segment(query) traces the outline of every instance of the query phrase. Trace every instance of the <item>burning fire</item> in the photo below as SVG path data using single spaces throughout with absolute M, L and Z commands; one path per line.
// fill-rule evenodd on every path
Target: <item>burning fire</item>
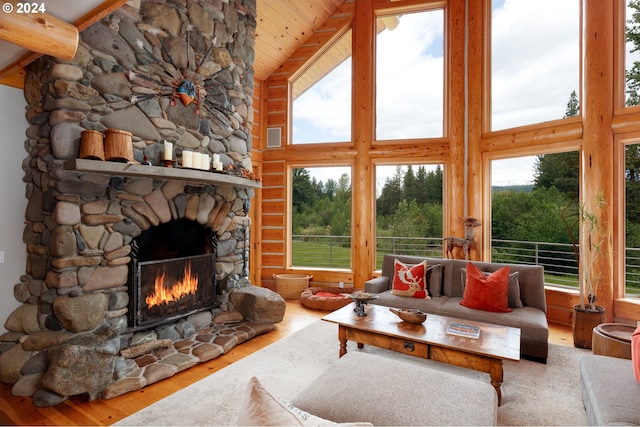
M 184 270 L 184 278 L 169 286 L 165 286 L 165 271 L 161 275 L 156 277 L 155 282 L 154 291 L 146 297 L 145 301 L 148 308 L 151 308 L 166 303 L 177 301 L 186 296 L 195 294 L 198 287 L 198 280 L 197 275 L 193 275 L 191 271 L 191 262 L 186 262 Z

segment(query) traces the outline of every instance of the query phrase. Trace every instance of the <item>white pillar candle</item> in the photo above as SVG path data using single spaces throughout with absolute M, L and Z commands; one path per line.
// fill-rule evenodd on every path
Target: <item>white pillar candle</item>
M 192 156 L 193 160 L 193 168 L 197 169 L 201 169 L 201 163 L 202 153 L 197 152 L 193 152 Z
M 222 162 L 219 161 L 214 163 L 214 169 L 218 171 L 222 170 L 223 169 Z
M 206 170 L 210 170 L 211 162 L 211 156 L 208 154 L 203 154 L 202 156 L 202 160 L 201 165 L 202 163 L 202 169 Z
M 172 160 L 173 158 L 173 144 L 170 142 L 164 141 L 164 155 L 163 159 L 166 160 Z
M 219 162 L 220 162 L 220 155 L 215 153 L 213 155 L 213 161 L 214 165 Z
M 188 168 L 192 168 L 193 166 L 193 152 L 185 150 L 183 150 L 182 155 L 182 167 Z

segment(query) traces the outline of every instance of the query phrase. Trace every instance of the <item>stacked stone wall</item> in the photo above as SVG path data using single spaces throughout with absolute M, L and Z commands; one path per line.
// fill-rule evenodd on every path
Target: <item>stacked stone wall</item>
M 247 213 L 254 190 L 226 185 L 215 185 L 149 177 L 123 177 L 65 169 L 65 161 L 78 158 L 83 130 L 121 129 L 132 133 L 133 162 L 142 162 L 145 157 L 154 165 L 162 165 L 164 141 L 173 142 L 178 167 L 183 150 L 219 155 L 223 165 L 250 170 L 254 47 L 256 16 L 255 0 L 146 0 L 128 2 L 125 6 L 83 31 L 76 56 L 69 62 L 42 56 L 29 67 L 25 81 L 28 122 L 25 147 L 28 154 L 23 163 L 28 204 L 23 239 L 27 246 L 27 269 L 14 289 L 15 298 L 23 304 L 8 317 L 4 327 L 11 332 L 0 337 L 0 381 L 11 384 L 27 376 L 33 384 L 29 389 L 55 395 L 43 401 L 56 403 L 75 390 L 53 392 L 55 379 L 47 386 L 29 377 L 29 372 L 45 375 L 46 366 L 55 366 L 67 351 L 76 352 L 75 357 L 100 371 L 100 383 L 85 391 L 93 399 L 114 378 L 118 352 L 135 340 L 133 334 L 127 334 L 127 283 L 132 239 L 146 229 L 172 220 L 186 218 L 211 228 L 218 236 L 216 274 L 221 280 L 233 273 L 243 274 L 244 251 L 248 248 L 246 228 L 250 225 Z M 197 94 L 189 105 L 174 95 L 178 85 L 186 80 L 194 82 Z M 157 330 L 140 340 L 158 340 Z M 169 338 L 185 338 L 184 332 L 173 331 Z M 60 348 L 61 342 L 74 344 Z

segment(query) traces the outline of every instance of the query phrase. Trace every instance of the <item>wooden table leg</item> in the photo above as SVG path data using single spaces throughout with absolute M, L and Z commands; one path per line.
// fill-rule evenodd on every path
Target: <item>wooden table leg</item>
M 343 325 L 339 325 L 338 333 L 338 337 L 340 344 L 339 357 L 341 357 L 347 353 L 347 346 L 346 329 Z
M 503 371 L 502 360 L 498 359 L 492 359 L 490 363 L 490 373 L 491 383 L 495 389 L 497 393 L 498 399 L 498 406 L 502 405 L 501 404 L 501 385 L 503 381 Z

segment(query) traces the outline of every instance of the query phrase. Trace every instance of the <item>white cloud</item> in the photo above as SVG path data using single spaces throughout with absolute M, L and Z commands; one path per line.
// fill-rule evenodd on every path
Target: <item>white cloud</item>
M 322 134 L 323 142 L 336 142 L 349 141 L 351 137 L 351 60 L 349 59 L 337 67 L 321 81 L 309 89 L 294 102 L 293 117 L 295 117 L 293 130 L 294 140 L 298 143 L 318 142 L 318 136 Z
M 580 56 L 579 35 L 579 0 L 539 0 L 534 2 L 518 0 L 507 0 L 492 12 L 492 126 L 494 130 L 558 119 L 563 118 L 571 91 L 579 92 L 579 60 Z
M 494 8 L 492 19 L 493 120 L 495 130 L 563 118 L 571 91 L 579 92 L 579 0 L 493 0 Z M 378 116 L 386 115 L 390 124 L 382 128 L 384 132 L 401 132 L 403 136 L 419 133 L 441 134 L 442 110 L 442 79 L 443 55 L 433 47 L 442 46 L 442 17 L 435 13 L 403 15 L 396 30 L 383 32 L 376 42 L 389 53 L 377 66 L 379 75 L 389 75 L 390 85 L 378 87 Z M 320 87 L 320 92 L 309 96 L 295 113 L 297 118 L 305 118 L 306 124 L 326 133 L 328 140 L 347 141 L 350 136 L 350 67 L 344 67 L 336 77 Z M 531 183 L 533 179 L 535 156 L 530 156 L 492 162 L 492 185 Z M 395 166 L 391 166 L 388 174 L 378 167 L 378 185 L 395 172 Z M 424 15 L 433 22 L 426 23 L 417 19 L 419 15 Z M 402 124 L 406 118 L 417 127 Z M 334 177 L 340 175 L 325 172 L 324 176 Z M 640 56 L 637 52 L 634 61 Z
M 443 85 L 444 77 L 443 38 L 443 11 L 431 11 L 429 12 L 408 14 L 399 17 L 399 24 L 396 29 L 383 31 L 377 36 L 376 93 L 376 117 L 377 121 L 376 136 L 378 140 L 426 137 L 441 137 L 443 133 Z
M 491 169 L 492 185 L 502 186 L 515 185 L 532 184 L 535 170 L 536 156 L 525 156 L 525 157 L 497 160 L 492 161 Z

